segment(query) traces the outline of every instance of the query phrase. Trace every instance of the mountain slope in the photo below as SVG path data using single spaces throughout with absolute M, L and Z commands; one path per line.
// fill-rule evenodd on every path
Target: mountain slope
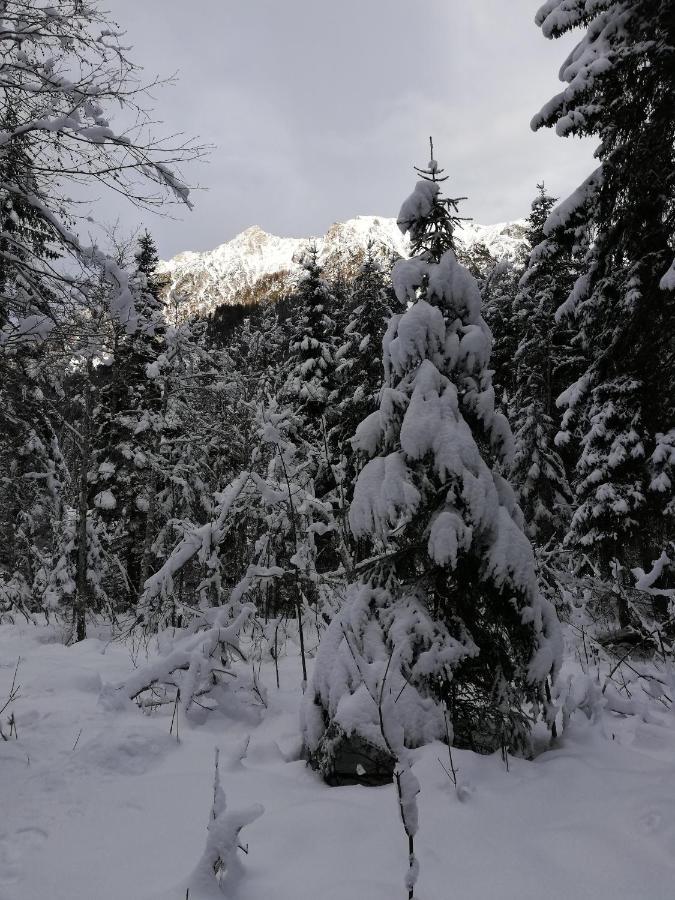
M 160 271 L 169 277 L 168 296 L 181 318 L 210 312 L 219 305 L 273 299 L 286 291 L 295 283 L 301 269 L 300 260 L 309 242 L 316 243 L 323 264 L 330 275 L 350 276 L 362 263 L 368 245 L 371 241 L 376 255 L 383 260 L 409 255 L 409 241 L 399 231 L 394 218 L 359 216 L 342 223 L 334 223 L 324 236 L 317 238 L 284 238 L 269 234 L 257 226 L 253 226 L 211 251 L 181 253 L 160 265 Z M 465 251 L 478 243 L 484 244 L 494 258 L 515 258 L 524 243 L 525 220 L 486 226 L 467 221 L 457 235 L 458 246 Z

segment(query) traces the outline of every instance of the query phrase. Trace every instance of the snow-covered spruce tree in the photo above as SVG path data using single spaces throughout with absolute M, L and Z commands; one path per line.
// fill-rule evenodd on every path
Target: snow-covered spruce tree
M 144 280 L 142 287 L 145 293 L 149 294 L 159 303 L 169 284 L 168 276 L 159 274 L 158 269 L 160 261 L 158 251 L 154 239 L 146 228 L 143 233 L 139 235 L 137 242 L 137 249 L 134 255 L 136 276 Z
M 272 405 L 260 411 L 260 441 L 268 461 L 264 482 L 259 482 L 261 493 L 261 511 L 265 515 L 259 526 L 268 541 L 267 567 L 281 567 L 285 576 L 275 582 L 270 614 L 296 614 L 299 631 L 308 616 L 318 632 L 332 612 L 344 584 L 344 578 L 338 575 L 337 584 L 324 584 L 325 576 L 338 568 L 340 561 L 346 569 L 352 564 L 336 519 L 332 495 L 318 497 L 313 473 L 319 469 L 315 457 L 322 451 L 301 438 L 305 424 L 291 409 Z
M 67 480 L 58 437 L 50 413 L 50 404 L 61 402 L 61 377 L 50 356 L 29 340 L 3 353 L 0 339 L 0 615 L 21 611 L 25 615 L 38 608 L 44 585 L 45 566 L 49 565 L 51 523 L 59 511 L 63 481 Z M 12 316 L 31 307 L 20 268 L 30 254 L 49 260 L 54 258 L 44 223 L 31 205 L 14 188 L 15 183 L 33 164 L 34 148 L 28 134 L 0 148 L 0 330 L 11 325 Z M 11 94 L 6 91 L 0 117 L 0 131 L 12 130 L 17 124 L 18 118 Z M 35 192 L 36 180 L 24 174 L 26 186 Z
M 347 320 L 344 324 L 344 341 L 335 353 L 337 383 L 331 399 L 335 404 L 335 423 L 331 429 L 331 441 L 347 453 L 352 452 L 348 443 L 361 421 L 377 407 L 377 397 L 382 384 L 381 345 L 392 310 L 398 305 L 392 290 L 390 280 L 375 255 L 372 244 L 367 247 L 366 257 L 360 271 L 352 283 L 346 306 Z
M 543 229 L 548 236 L 561 230 L 571 236 L 584 256 L 579 277 L 558 315 L 569 316 L 589 359 L 582 375 L 558 400 L 566 408 L 559 443 L 574 440 L 578 447 L 575 481 L 577 503 L 567 540 L 595 556 L 605 574 L 634 567 L 649 571 L 673 534 L 675 507 L 672 478 L 675 410 L 675 361 L 673 339 L 675 327 L 675 90 L 675 9 L 669 0 L 598 0 L 592 4 L 550 0 L 539 9 L 536 20 L 546 38 L 556 38 L 580 26 L 586 33 L 561 67 L 560 78 L 567 86 L 533 118 L 532 128 L 554 127 L 560 136 L 598 135 L 600 142 L 596 155 L 601 164 L 577 190 L 554 210 Z M 631 617 L 625 604 L 618 610 L 625 623 Z
M 456 253 L 458 261 L 469 270 L 470 274 L 475 278 L 477 282 L 482 294 L 493 273 L 498 260 L 492 255 L 489 249 L 483 242 L 478 241 L 465 248 L 458 248 Z
M 473 276 L 457 262 L 453 247 L 456 201 L 441 197 L 437 163 L 432 159 L 398 216 L 399 228 L 410 233 L 413 256 L 395 265 L 392 277 L 399 303 L 411 306 L 391 319 L 383 344 L 385 380 L 378 409 L 360 424 L 353 443 L 369 460 L 358 477 L 349 518 L 354 535 L 369 535 L 379 554 L 361 565 L 361 574 L 343 611 L 333 621 L 322 639 L 304 708 L 304 737 L 309 757 L 329 781 L 379 781 L 391 778 L 393 763 L 384 743 L 376 698 L 391 694 L 405 747 L 445 736 L 444 703 L 455 744 L 481 751 L 526 749 L 530 722 L 543 703 L 545 681 L 559 662 L 559 633 L 554 611 L 539 595 L 531 549 L 513 491 L 499 471 L 509 463 L 512 439 L 507 420 L 496 411 L 489 367 L 491 337 L 481 315 L 481 297 Z
M 166 407 L 166 396 L 158 380 L 148 377 L 149 367 L 156 367 L 158 357 L 166 348 L 159 296 L 160 285 L 153 277 L 158 258 L 153 239 L 146 231 L 139 241 L 135 257 L 136 267 L 131 282 L 138 325 L 132 333 L 112 319 L 109 324 L 109 343 L 106 364 L 94 370 L 95 402 L 92 427 L 92 452 L 96 467 L 89 480 L 91 497 L 110 529 L 116 553 L 123 562 L 132 597 L 142 589 L 141 574 L 149 511 L 159 490 L 157 458 Z
M 516 375 L 514 363 L 514 356 L 520 340 L 520 322 L 515 313 L 514 304 L 519 278 L 522 271 L 517 262 L 509 259 L 496 260 L 484 281 L 481 292 L 483 300 L 483 315 L 493 337 L 493 343 L 490 364 L 493 371 L 493 385 L 497 402 L 501 410 L 507 410 L 516 388 Z
M 62 509 L 61 517 L 54 520 L 54 554 L 44 593 L 44 605 L 46 613 L 59 613 L 73 626 L 70 632 L 72 639 L 81 640 L 86 637 L 86 619 L 93 612 L 104 613 L 108 619 L 113 619 L 115 606 L 106 589 L 106 577 L 109 573 L 110 563 L 105 549 L 106 539 L 105 527 L 95 510 L 86 510 L 82 520 L 82 511 L 67 506 Z
M 561 541 L 570 519 L 571 494 L 564 462 L 554 442 L 561 419 L 554 401 L 565 385 L 563 379 L 570 376 L 577 354 L 569 345 L 568 329 L 555 319 L 555 312 L 568 295 L 573 280 L 570 252 L 559 244 L 549 241 L 540 252 L 540 246 L 545 240 L 544 225 L 556 201 L 541 183 L 531 209 L 526 236 L 531 252 L 514 304 L 514 313 L 519 325 L 520 339 L 515 356 L 516 388 L 512 405 L 516 446 L 511 479 L 516 488 L 531 538 L 539 544 L 544 544 L 552 538 Z
M 51 259 L 56 256 L 49 244 L 49 238 L 53 234 L 36 209 L 15 187 L 23 178 L 26 189 L 37 190 L 38 184 L 33 174 L 35 148 L 30 134 L 24 134 L 0 148 L 0 329 L 8 324 L 10 309 L 15 306 L 25 307 L 27 298 L 22 296 L 24 289 L 23 279 L 17 280 L 17 267 L 14 256 L 24 264 L 30 253 Z M 5 106 L 0 114 L 0 127 L 3 132 L 16 128 L 18 121 L 17 112 L 11 96 L 6 94 Z
M 289 405 L 299 419 L 297 431 L 293 436 L 303 457 L 312 465 L 308 472 L 315 495 L 319 500 L 334 498 L 339 476 L 335 469 L 336 457 L 328 443 L 328 434 L 334 411 L 329 399 L 336 381 L 335 350 L 337 342 L 335 317 L 343 292 L 340 287 L 328 282 L 320 262 L 316 245 L 310 245 L 303 260 L 304 274 L 290 300 L 292 307 L 286 324 L 290 331 L 289 350 L 284 369 L 288 373 L 279 395 L 280 407 Z M 337 549 L 332 532 L 315 534 L 313 540 L 316 557 L 322 556 L 325 569 L 337 568 Z
M 493 340 L 490 363 L 493 371 L 492 381 L 498 405 L 506 410 L 515 390 L 515 370 L 513 361 L 520 335 L 519 322 L 514 313 L 514 299 L 517 292 L 517 284 L 525 263 L 519 253 L 516 258 L 494 258 L 485 244 L 479 242 L 466 249 L 457 249 L 457 260 L 467 268 L 476 280 L 483 300 L 483 317 L 491 332 Z
M 53 535 L 53 564 L 44 594 L 45 606 L 60 612 L 71 621 L 73 637 L 77 640 L 86 638 L 87 618 L 92 612 L 113 611 L 105 587 L 106 574 L 110 570 L 108 549 L 110 544 L 100 513 L 115 503 L 112 495 L 106 491 L 92 499 L 92 483 L 95 467 L 93 416 L 95 387 L 94 363 L 92 357 L 96 354 L 99 344 L 95 334 L 97 323 L 92 309 L 78 341 L 71 341 L 68 367 L 75 370 L 64 383 L 65 392 L 72 400 L 63 403 L 62 425 L 69 424 L 63 432 L 63 451 L 69 467 L 69 492 L 62 500 L 59 512 L 52 523 Z
M 64 496 L 51 524 L 54 536 L 53 567 L 43 594 L 47 608 L 58 610 L 73 618 L 75 638 L 85 638 L 88 615 L 102 612 L 109 616 L 129 607 L 136 596 L 139 569 L 146 549 L 148 493 L 155 494 L 151 479 L 156 469 L 150 466 L 159 442 L 158 429 L 152 428 L 153 438 L 147 439 L 155 418 L 148 399 L 152 393 L 157 407 L 158 391 L 145 372 L 150 360 L 154 360 L 158 351 L 147 342 L 153 341 L 154 322 L 147 304 L 157 302 L 145 291 L 146 279 L 138 274 L 129 283 L 134 292 L 138 329 L 129 333 L 109 311 L 110 286 L 99 276 L 97 290 L 91 290 L 67 345 L 55 361 L 63 370 L 65 392 L 73 401 L 61 405 L 63 416 L 53 407 L 49 412 L 63 430 L 63 448 L 70 470 L 69 494 Z M 133 541 L 128 537 L 136 525 Z
M 0 617 L 18 612 L 27 617 L 41 608 L 44 589 L 52 560 L 52 524 L 59 518 L 64 495 L 68 485 L 68 475 L 61 452 L 60 442 L 46 414 L 48 410 L 45 398 L 48 387 L 37 368 L 28 375 L 25 367 L 21 373 L 24 389 L 18 398 L 11 389 L 17 385 L 13 379 L 0 387 L 1 420 L 2 426 L 0 443 Z M 33 351 L 21 360 L 24 366 L 28 361 L 35 362 Z
M 104 461 L 97 466 L 96 490 L 107 489 L 115 494 L 115 507 L 107 514 L 114 532 L 114 547 L 123 553 L 124 569 L 130 583 L 126 603 L 140 593 L 147 578 L 167 556 L 179 536 L 203 523 L 212 511 L 222 465 L 228 466 L 228 454 L 239 432 L 233 427 L 224 438 L 221 422 L 229 417 L 222 409 L 220 388 L 228 373 L 216 370 L 216 361 L 225 363 L 225 354 L 217 354 L 200 348 L 198 330 L 204 326 L 185 323 L 176 328 L 168 326 L 157 346 L 158 355 L 139 375 L 132 397 L 140 401 L 134 410 L 133 404 L 113 425 L 121 436 L 119 457 L 109 457 L 108 443 L 104 444 Z M 176 626 L 183 597 L 193 599 L 202 576 L 194 571 L 180 574 L 176 589 L 162 611 L 163 620 Z
M 334 370 L 334 331 L 331 317 L 337 303 L 323 275 L 316 245 L 309 245 L 303 260 L 304 273 L 293 296 L 293 303 L 297 305 L 298 314 L 290 341 L 290 354 L 287 363 L 287 378 L 283 393 L 295 401 L 312 421 L 315 428 L 320 429 L 320 422 L 325 414 Z
M 375 257 L 374 245 L 370 243 L 361 269 L 347 290 L 344 304 L 337 319 L 337 331 L 343 342 L 336 351 L 335 387 L 331 395 L 331 413 L 329 417 L 328 449 L 333 461 L 333 470 L 337 483 L 334 502 L 344 544 L 360 559 L 369 553 L 368 541 L 354 541 L 347 520 L 348 509 L 352 499 L 354 483 L 362 461 L 352 446 L 351 440 L 360 422 L 377 408 L 382 379 L 381 345 L 392 310 L 398 308 L 388 271 L 384 271 L 381 261 Z

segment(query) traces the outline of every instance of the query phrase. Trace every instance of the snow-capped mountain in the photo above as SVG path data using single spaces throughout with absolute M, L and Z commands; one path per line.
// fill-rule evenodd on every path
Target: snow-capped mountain
M 220 305 L 238 302 L 257 302 L 265 298 L 272 299 L 287 291 L 296 281 L 301 270 L 300 260 L 309 243 L 315 243 L 327 273 L 348 277 L 356 271 L 363 261 L 368 243 L 372 242 L 376 255 L 384 260 L 409 255 L 409 240 L 402 235 L 393 218 L 369 216 L 358 216 L 343 223 L 334 223 L 323 237 L 309 238 L 285 238 L 272 235 L 254 225 L 212 251 L 198 252 L 186 251 L 160 264 L 160 271 L 169 278 L 168 295 L 180 317 L 209 312 Z M 524 244 L 525 220 L 486 226 L 466 221 L 456 235 L 458 246 L 465 251 L 479 243 L 484 244 L 492 256 L 498 259 L 515 257 Z

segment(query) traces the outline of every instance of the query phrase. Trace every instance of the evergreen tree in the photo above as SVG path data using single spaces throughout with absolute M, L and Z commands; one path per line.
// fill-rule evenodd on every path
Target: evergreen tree
M 381 352 L 382 342 L 392 310 L 398 307 L 389 276 L 384 271 L 372 243 L 368 246 L 362 266 L 347 291 L 346 301 L 337 320 L 338 335 L 343 335 L 344 342 L 336 351 L 335 387 L 331 396 L 330 430 L 328 436 L 329 452 L 334 460 L 333 469 L 337 482 L 334 500 L 335 514 L 340 526 L 343 545 L 361 558 L 369 552 L 367 540 L 354 541 L 348 525 L 347 517 L 357 473 L 362 461 L 352 445 L 352 439 L 360 422 L 377 408 L 378 398 L 382 382 L 382 365 Z
M 555 320 L 555 313 L 571 289 L 572 275 L 570 252 L 560 245 L 550 242 L 540 249 L 545 239 L 544 225 L 556 201 L 541 183 L 531 209 L 526 236 L 531 253 L 514 302 L 514 312 L 521 334 L 515 357 L 516 389 L 513 403 L 516 444 L 515 460 L 511 475 L 533 540 L 542 545 L 554 536 L 558 542 L 562 539 L 570 518 L 571 494 L 564 463 L 554 443 L 560 424 L 560 416 L 555 401 L 569 376 L 575 353 L 569 345 L 569 336 L 566 327 Z
M 382 380 L 381 346 L 388 321 L 397 303 L 388 280 L 373 252 L 373 247 L 369 246 L 362 268 L 352 283 L 346 307 L 344 342 L 335 353 L 337 385 L 331 399 L 335 404 L 335 424 L 331 432 L 331 439 L 344 452 L 350 455 L 349 441 L 361 421 L 375 409 Z
M 18 611 L 27 617 L 41 608 L 46 581 L 52 566 L 52 525 L 59 517 L 68 488 L 69 474 L 63 459 L 59 437 L 50 420 L 48 402 L 55 399 L 45 394 L 50 388 L 37 370 L 27 376 L 22 372 L 22 402 L 15 404 L 16 398 L 5 383 L 0 391 L 3 404 L 2 420 L 4 429 L 0 443 L 0 615 Z
M 138 246 L 134 257 L 136 265 L 135 269 L 137 277 L 142 276 L 144 282 L 142 286 L 145 292 L 153 297 L 155 301 L 160 301 L 169 282 L 169 278 L 158 273 L 159 255 L 152 235 L 146 229 L 138 238 Z
M 38 292 L 32 279 L 18 276 L 21 267 L 26 264 L 31 268 L 37 260 L 54 260 L 58 255 L 53 245 L 54 231 L 26 197 L 27 190 L 35 193 L 39 190 L 33 157 L 35 150 L 28 135 L 23 135 L 0 147 L 0 329 L 9 323 L 11 311 L 15 316 L 28 313 L 38 301 Z M 12 104 L 11 97 L 1 114 L 3 132 L 10 131 L 18 125 L 17 109 Z M 39 292 L 45 291 L 46 285 L 42 284 Z
M 649 571 L 673 532 L 672 450 L 675 415 L 675 371 L 673 345 L 675 322 L 675 205 L 673 201 L 675 178 L 675 9 L 669 0 L 603 0 L 592 4 L 550 0 L 538 12 L 536 20 L 546 37 L 555 38 L 581 26 L 586 32 L 559 72 L 566 89 L 549 102 L 532 121 L 533 129 L 555 126 L 558 135 L 597 135 L 599 167 L 549 218 L 543 230 L 551 241 L 563 232 L 583 255 L 582 269 L 559 315 L 570 315 L 588 359 L 585 372 L 560 398 L 567 408 L 559 442 L 578 442 L 575 484 L 577 503 L 568 540 L 594 554 L 606 574 L 633 566 Z
M 304 273 L 293 296 L 298 312 L 292 327 L 289 358 L 287 362 L 287 376 L 284 392 L 289 398 L 294 398 L 310 420 L 313 428 L 321 428 L 321 421 L 325 415 L 335 367 L 334 358 L 335 333 L 332 317 L 338 304 L 337 300 L 323 276 L 316 245 L 311 245 L 304 256 L 303 263 Z
M 152 239 L 147 232 L 139 240 L 134 276 L 131 281 L 138 326 L 131 332 L 114 321 L 109 322 L 110 340 L 107 365 L 97 367 L 93 372 L 96 400 L 92 412 L 92 471 L 89 476 L 90 498 L 107 523 L 115 552 L 123 561 L 132 596 L 143 588 L 140 582 L 147 516 L 159 488 L 156 458 L 164 420 L 165 405 L 161 381 L 151 376 L 156 373 L 158 359 L 166 347 L 160 302 L 155 295 L 161 289 L 153 280 L 157 256 Z
M 493 267 L 484 280 L 482 291 L 484 317 L 493 337 L 493 343 L 490 362 L 493 373 L 493 385 L 497 401 L 502 410 L 507 410 L 516 388 L 516 369 L 514 365 L 514 358 L 521 335 L 521 323 L 515 314 L 514 305 L 520 270 L 515 262 L 508 259 L 503 259 L 495 262 Z
M 50 240 L 53 232 L 25 196 L 25 190 L 38 191 L 33 159 L 34 149 L 29 134 L 0 146 L 0 615 L 18 610 L 27 616 L 40 606 L 46 573 L 50 567 L 51 523 L 58 516 L 67 474 L 51 407 L 62 403 L 61 379 L 45 349 L 32 341 L 30 327 L 21 344 L 6 351 L 1 330 L 10 327 L 14 319 L 34 311 L 38 300 L 43 306 L 51 300 L 50 288 L 43 282 L 38 293 L 34 278 L 26 277 L 21 270 L 24 265 L 32 272 L 39 259 L 48 263 L 57 256 Z M 0 115 L 0 129 L 5 134 L 18 126 L 18 113 L 10 92 L 5 92 L 5 104 Z
M 523 267 L 521 259 L 495 258 L 484 243 L 478 242 L 465 249 L 458 251 L 457 256 L 459 262 L 466 267 L 476 280 L 483 299 L 483 316 L 492 334 L 493 340 L 491 358 L 491 367 L 493 371 L 493 384 L 498 404 L 505 410 L 512 399 L 516 383 L 515 368 L 513 364 L 514 356 L 520 337 L 518 320 L 514 313 L 514 299 L 517 292 L 517 284 Z
M 475 279 L 456 260 L 453 237 L 457 201 L 440 196 L 438 165 L 432 158 L 398 217 L 399 228 L 410 233 L 413 257 L 395 264 L 392 279 L 399 302 L 411 307 L 391 319 L 383 344 L 385 380 L 378 409 L 358 427 L 354 444 L 369 460 L 358 477 L 349 521 L 355 535 L 367 535 L 379 549 L 379 556 L 362 567 L 362 579 L 352 587 L 350 600 L 323 637 L 305 707 L 305 739 L 311 759 L 331 779 L 350 767 L 357 755 L 371 761 L 361 764 L 369 780 L 387 776 L 386 742 L 378 715 L 386 696 L 400 696 L 393 707 L 407 747 L 447 734 L 440 704 L 447 704 L 450 732 L 457 744 L 483 750 L 526 747 L 529 728 L 527 703 L 536 711 L 543 698 L 545 680 L 558 664 L 557 625 L 553 611 L 538 593 L 532 550 L 522 530 L 522 517 L 512 490 L 499 471 L 509 460 L 512 439 L 507 420 L 497 412 L 489 367 L 491 336 L 481 316 L 481 298 Z
M 119 333 L 131 333 L 137 322 L 132 277 L 120 264 L 94 246 L 84 246 L 73 231 L 78 204 L 68 199 L 71 184 L 106 186 L 119 193 L 129 192 L 140 206 L 172 198 L 187 205 L 189 191 L 165 163 L 169 146 L 147 133 L 148 121 L 138 103 L 141 86 L 117 28 L 92 4 L 63 0 L 48 6 L 11 0 L 2 5 L 3 106 L 0 115 L 0 498 L 3 508 L 0 518 L 0 602 L 7 606 L 10 593 L 37 607 L 48 591 L 46 570 L 68 556 L 76 558 L 73 600 L 77 637 L 83 637 L 87 594 L 98 590 L 87 574 L 87 559 L 93 566 L 93 545 L 86 535 L 95 518 L 100 525 L 90 492 L 93 402 L 91 359 L 104 360 L 110 328 L 100 329 L 100 299 L 105 298 L 107 316 L 119 325 Z M 133 109 L 139 127 L 133 136 L 116 132 L 105 112 L 109 106 Z M 187 146 L 172 157 L 177 162 L 200 154 L 197 148 Z M 73 395 L 80 398 L 73 419 L 62 412 Z M 64 556 L 69 528 L 74 543 Z
M 483 242 L 477 241 L 469 246 L 467 249 L 458 249 L 457 254 L 458 261 L 465 266 L 476 280 L 482 294 L 497 264 L 497 260 L 491 253 L 489 249 Z
M 93 612 L 103 613 L 110 622 L 115 620 L 115 606 L 106 589 L 106 580 L 109 575 L 109 563 L 105 547 L 106 539 L 104 526 L 95 509 L 86 509 L 83 520 L 81 511 L 65 505 L 60 518 L 53 519 L 54 531 L 54 556 L 44 592 L 44 605 L 47 612 L 59 612 L 72 621 L 74 639 L 81 640 L 86 637 L 86 618 Z

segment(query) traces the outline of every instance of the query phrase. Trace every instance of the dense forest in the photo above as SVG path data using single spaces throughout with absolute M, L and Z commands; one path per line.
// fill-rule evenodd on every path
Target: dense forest
M 307 243 L 300 278 L 285 294 L 220 306 L 211 315 L 183 317 L 180 296 L 170 292 L 150 230 L 122 239 L 111 232 L 104 248 L 90 243 L 74 194 L 84 186 L 121 192 L 142 209 L 192 202 L 179 171 L 206 151 L 196 143 L 159 142 L 146 128 L 117 131 L 111 115 L 143 121 L 145 88 L 117 30 L 94 2 L 7 0 L 1 3 L 0 248 L 0 624 L 47 630 L 71 650 L 92 637 L 134 648 L 134 666 L 112 693 L 147 713 L 193 728 L 273 692 L 286 658 L 297 659 L 300 757 L 330 785 L 393 785 L 410 858 L 400 896 L 418 896 L 416 750 L 436 741 L 447 745 L 444 769 L 457 787 L 453 751 L 529 759 L 559 742 L 573 714 L 629 716 L 671 707 L 675 609 L 675 10 L 666 0 L 547 1 L 536 15 L 544 36 L 554 38 L 580 28 L 581 40 L 560 69 L 563 88 L 533 119 L 532 128 L 598 138 L 597 167 L 570 197 L 555 198 L 535 175 L 522 257 L 495 260 L 485 247 L 457 248 L 463 214 L 460 185 L 434 156 L 411 161 L 410 195 L 402 201 L 397 225 L 410 239 L 410 256 L 389 260 L 371 248 L 349 273 L 326 272 L 316 245 Z M 239 872 L 238 835 L 261 811 L 226 812 L 218 762 L 209 843 L 188 892 L 194 898 Z M 12 692 L 0 715 L 0 735 L 6 743 L 17 737 Z

